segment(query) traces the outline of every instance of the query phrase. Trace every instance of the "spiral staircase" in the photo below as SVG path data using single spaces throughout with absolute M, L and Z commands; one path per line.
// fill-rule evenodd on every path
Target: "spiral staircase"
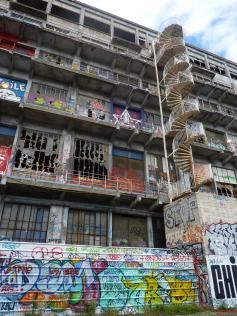
M 197 98 L 188 96 L 194 85 L 194 82 L 183 36 L 183 32 L 182 28 L 179 24 L 173 23 L 164 28 L 162 32 L 159 35 L 158 40 L 155 46 L 157 65 L 158 67 L 163 69 L 163 82 L 165 86 L 165 90 L 166 96 L 165 100 L 167 106 L 171 111 L 168 122 L 167 122 L 165 127 L 166 135 L 173 138 L 172 149 L 172 155 L 176 166 L 180 171 L 179 173 L 181 178 L 190 173 L 194 181 L 193 164 L 193 160 L 191 144 L 197 138 L 205 136 L 205 131 L 201 122 L 196 122 L 191 120 L 199 111 L 199 103 Z

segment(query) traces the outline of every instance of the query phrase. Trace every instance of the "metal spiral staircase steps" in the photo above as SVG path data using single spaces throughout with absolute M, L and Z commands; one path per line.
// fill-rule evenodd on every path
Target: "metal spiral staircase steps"
M 166 64 L 169 59 L 175 55 L 184 53 L 186 51 L 184 39 L 183 41 L 183 31 L 181 26 L 177 24 L 172 24 L 168 26 L 160 33 L 155 49 L 156 47 L 157 55 L 157 64 L 162 67 Z
M 176 55 L 170 58 L 166 64 L 164 68 L 163 75 L 165 82 L 168 83 L 170 79 L 175 76 L 178 72 L 182 72 L 189 68 L 190 64 L 189 63 L 189 59 L 187 53 L 185 52 L 186 53 Z

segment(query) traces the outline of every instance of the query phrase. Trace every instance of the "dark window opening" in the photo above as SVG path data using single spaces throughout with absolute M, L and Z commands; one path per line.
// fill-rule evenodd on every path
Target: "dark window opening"
M 210 62 L 209 67 L 210 65 L 210 70 L 211 70 L 219 74 L 224 75 L 227 73 L 225 71 L 224 68 L 221 67 L 214 64 L 211 64 Z
M 37 206 L 12 204 L 8 203 L 4 205 L 1 217 L 0 226 L 0 235 L 5 236 L 11 240 L 15 241 L 30 242 L 45 242 L 46 240 L 48 226 L 49 214 L 49 208 Z
M 55 173 L 58 165 L 58 152 L 59 136 L 42 132 L 35 131 L 23 129 L 19 141 L 18 139 L 18 144 L 15 159 L 15 168 L 20 168 L 51 173 Z
M 200 59 L 192 57 L 191 56 L 190 61 L 191 63 L 198 66 L 205 68 L 206 68 L 205 62 Z
M 88 27 L 92 28 L 98 31 L 104 32 L 105 33 L 110 34 L 110 25 L 103 22 L 97 20 L 90 17 L 85 16 L 87 17 L 84 18 L 84 25 Z
M 225 186 L 221 187 L 217 187 L 218 195 L 232 197 L 232 193 L 230 189 L 225 187 Z
M 96 211 L 98 212 L 87 211 L 75 210 L 69 209 L 67 229 L 66 243 L 74 244 L 103 246 L 107 246 L 107 237 L 108 225 L 107 214 L 102 212 Z
M 116 26 L 114 29 L 114 36 L 117 37 L 121 38 L 127 41 L 134 42 L 135 44 L 135 34 L 129 32 L 118 28 Z
M 52 5 L 51 14 L 56 16 L 67 20 L 72 22 L 77 23 L 79 22 L 79 17 L 81 16 L 77 13 L 55 5 Z
M 237 74 L 231 73 L 230 74 L 231 78 L 235 80 L 237 80 Z
M 144 48 L 146 48 L 146 42 L 145 38 L 141 37 L 139 37 L 139 45 Z
M 17 2 L 31 7 L 42 11 L 46 11 L 47 6 L 47 2 L 40 0 L 18 0 Z
M 73 156 L 74 162 L 74 167 L 73 174 L 79 176 L 103 180 L 108 174 L 107 165 L 107 146 L 100 144 L 83 140 L 76 140 L 75 145 L 74 158 Z
M 164 222 L 163 218 L 152 218 L 153 234 L 154 247 L 157 248 L 164 248 L 166 247 L 165 230 Z

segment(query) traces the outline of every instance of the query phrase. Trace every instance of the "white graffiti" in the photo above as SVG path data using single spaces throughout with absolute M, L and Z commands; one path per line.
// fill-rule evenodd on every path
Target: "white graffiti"
M 205 233 L 207 246 L 209 254 L 216 255 L 237 255 L 237 224 L 219 223 L 217 224 L 212 224 L 208 226 Z

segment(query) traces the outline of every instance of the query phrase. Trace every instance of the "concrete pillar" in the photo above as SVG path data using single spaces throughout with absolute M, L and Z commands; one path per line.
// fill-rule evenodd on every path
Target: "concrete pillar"
M 68 207 L 58 206 L 51 206 L 50 211 L 48 226 L 47 237 L 47 242 L 64 243 L 66 243 L 67 219 L 68 221 Z
M 80 16 L 79 23 L 81 25 L 85 24 L 84 23 L 85 9 L 86 8 L 81 8 Z
M 110 248 L 112 245 L 112 213 L 113 212 L 109 211 L 108 216 L 108 231 L 107 240 L 107 244 Z
M 68 179 L 69 173 L 73 170 L 69 170 L 69 161 L 71 150 L 72 139 L 72 135 L 67 132 L 68 131 L 63 131 L 63 135 L 61 145 L 60 143 L 61 148 L 60 149 L 61 155 L 60 164 L 61 164 L 58 170 L 57 181 L 58 182 L 63 183 L 67 182 L 67 177 Z
M 25 89 L 24 97 L 20 105 L 20 107 L 22 107 L 22 103 L 27 103 L 28 98 L 30 90 L 31 90 L 32 82 L 31 78 L 30 80 L 29 78 L 26 85 L 26 91 Z
M 204 55 L 205 61 L 205 65 L 207 69 L 210 69 L 207 55 L 205 53 Z
M 147 230 L 148 246 L 149 248 L 153 248 L 154 246 L 153 233 L 152 218 L 151 216 L 147 216 Z

